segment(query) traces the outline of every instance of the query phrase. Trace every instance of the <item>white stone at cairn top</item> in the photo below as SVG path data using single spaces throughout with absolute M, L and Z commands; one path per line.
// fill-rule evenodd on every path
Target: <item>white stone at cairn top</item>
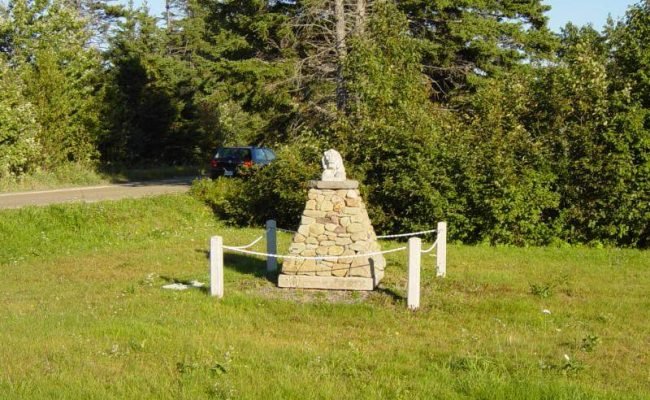
M 346 174 L 342 158 L 339 152 L 333 149 L 328 149 L 324 154 L 321 161 L 322 161 L 323 171 L 321 181 L 346 181 Z

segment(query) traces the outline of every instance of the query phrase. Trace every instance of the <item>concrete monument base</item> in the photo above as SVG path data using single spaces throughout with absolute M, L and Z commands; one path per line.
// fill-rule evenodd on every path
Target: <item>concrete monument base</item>
M 351 277 L 334 277 L 280 274 L 278 278 L 278 286 L 282 288 L 324 289 L 329 290 L 347 290 L 370 291 L 374 289 L 375 286 L 373 278 Z

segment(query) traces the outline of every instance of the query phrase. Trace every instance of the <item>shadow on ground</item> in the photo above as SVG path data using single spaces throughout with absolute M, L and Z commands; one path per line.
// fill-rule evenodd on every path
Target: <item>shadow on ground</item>
M 377 292 L 387 296 L 387 297 L 391 298 L 393 302 L 405 301 L 406 297 L 398 293 L 394 290 L 386 287 L 380 282 L 380 283 L 374 290 Z
M 266 268 L 266 260 L 255 257 L 242 254 L 232 253 L 224 253 L 224 267 L 238 272 L 242 274 L 252 275 L 257 278 L 264 278 L 275 284 L 277 283 L 277 278 L 278 272 L 267 273 Z M 201 249 L 195 249 L 195 251 L 203 254 L 205 258 L 209 260 L 210 256 L 209 250 Z
M 111 183 L 118 184 L 127 184 L 132 183 L 138 186 L 146 186 L 146 181 L 155 180 L 183 180 L 191 182 L 192 179 L 200 177 L 202 172 L 200 166 L 163 166 L 152 168 L 137 168 L 115 167 L 107 167 L 105 166 L 100 168 L 100 172 L 108 178 Z

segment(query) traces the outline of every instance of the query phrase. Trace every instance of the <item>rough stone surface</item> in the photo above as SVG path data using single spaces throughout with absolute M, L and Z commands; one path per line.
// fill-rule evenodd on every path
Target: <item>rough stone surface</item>
M 306 209 L 303 214 L 305 216 L 311 217 L 314 218 L 321 218 L 326 216 L 324 215 L 326 215 L 324 211 L 310 210 Z
M 309 187 L 317 189 L 335 189 L 333 190 L 342 189 L 358 189 L 359 184 L 358 181 L 353 180 L 337 181 L 318 181 L 314 180 L 309 182 Z
M 352 233 L 356 233 L 366 231 L 361 223 L 351 223 L 347 228 L 347 232 Z
M 325 229 L 324 225 L 319 223 L 314 223 L 309 225 L 309 229 L 310 235 L 315 235 L 317 236 L 323 234 Z
M 380 247 L 366 209 L 358 189 L 358 181 L 312 181 L 298 231 L 294 236 L 289 252 L 292 255 L 306 257 L 334 257 L 343 256 L 348 258 L 329 258 L 314 260 L 284 260 L 279 282 L 279 287 L 293 287 L 331 289 L 370 290 L 381 281 L 386 263 L 383 255 L 363 256 L 367 254 L 380 251 Z M 361 257 L 349 257 L 357 255 Z
M 334 205 L 331 201 L 327 200 L 325 200 L 319 205 L 319 209 L 323 211 L 332 211 L 334 206 Z
M 301 225 L 298 229 L 298 233 L 302 235 L 302 236 L 309 237 L 309 225 Z
M 301 225 L 309 225 L 317 221 L 316 220 L 316 219 L 312 217 L 306 216 L 303 215 L 301 219 Z
M 345 207 L 343 210 L 344 214 L 352 216 L 355 215 L 360 214 L 362 211 L 363 210 L 359 207 Z

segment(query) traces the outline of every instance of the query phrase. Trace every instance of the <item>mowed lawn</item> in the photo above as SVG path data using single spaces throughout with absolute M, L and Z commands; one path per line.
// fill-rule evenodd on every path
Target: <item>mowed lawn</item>
M 164 284 L 197 280 L 208 284 L 208 237 L 220 233 L 228 245 L 243 245 L 258 237 L 263 230 L 224 227 L 203 205 L 185 194 L 144 199 L 0 211 L 0 398 L 5 399 L 267 399 L 538 399 L 650 399 L 650 255 L 647 251 L 577 248 L 532 248 L 448 246 L 448 278 L 435 279 L 435 258 L 423 256 L 421 309 L 414 313 L 405 309 L 406 253 L 389 253 L 386 277 L 380 289 L 371 293 L 280 290 L 264 274 L 264 260 L 238 255 L 226 255 L 225 298 L 219 301 L 200 288 L 183 291 L 162 290 Z M 290 235 L 280 236 L 279 252 L 287 252 Z M 383 249 L 402 245 L 396 242 L 382 242 Z M 263 240 L 254 249 L 264 250 Z

